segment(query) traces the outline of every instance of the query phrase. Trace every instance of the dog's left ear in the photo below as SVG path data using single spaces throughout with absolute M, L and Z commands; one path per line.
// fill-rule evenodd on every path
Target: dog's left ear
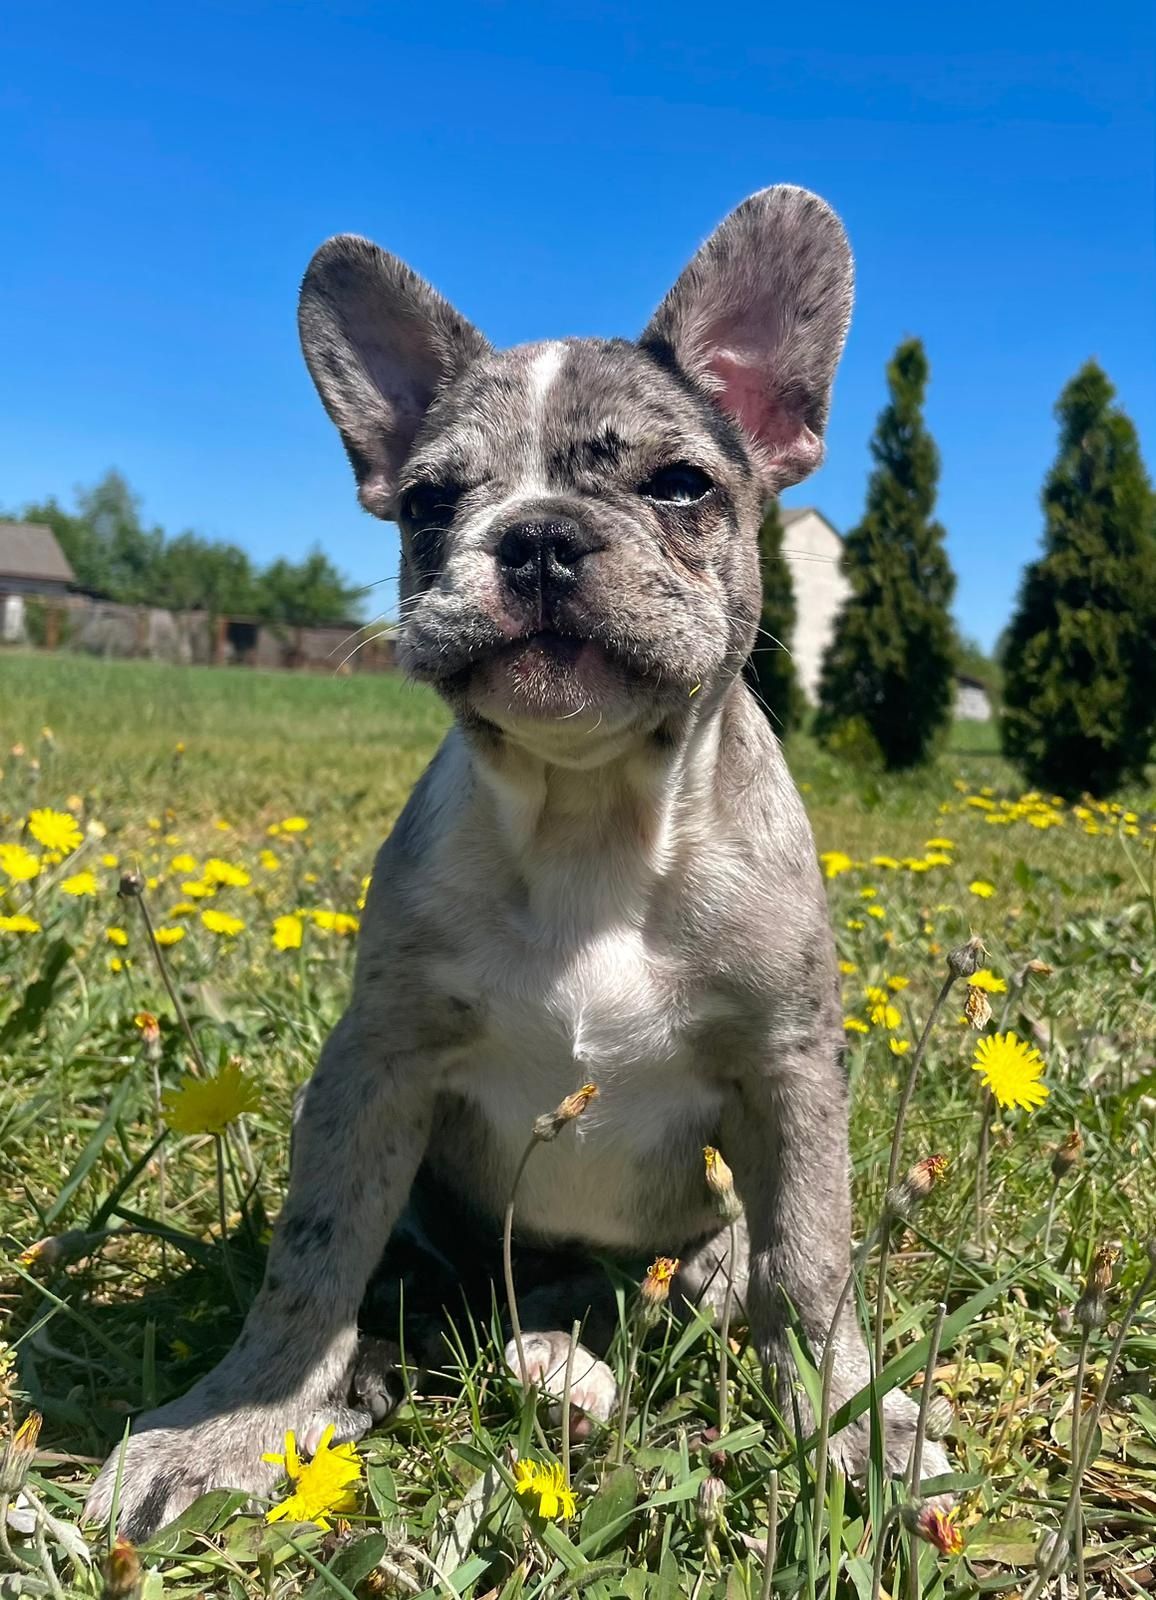
M 807 476 L 819 465 L 834 373 L 845 340 L 853 299 L 853 261 L 841 221 L 821 198 L 801 188 L 783 185 L 757 192 L 730 214 L 700 249 L 657 310 L 639 343 L 662 359 L 671 360 L 712 394 L 720 408 L 740 425 L 768 495 Z

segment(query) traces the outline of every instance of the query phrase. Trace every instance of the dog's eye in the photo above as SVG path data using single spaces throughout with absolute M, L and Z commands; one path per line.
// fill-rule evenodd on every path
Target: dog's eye
M 680 505 L 688 505 L 701 501 L 713 490 L 714 484 L 705 472 L 689 463 L 676 462 L 660 469 L 639 486 L 639 492 L 643 497 L 662 503 Z
M 432 526 L 444 527 L 451 521 L 462 493 L 461 488 L 455 485 L 423 483 L 414 486 L 403 494 L 400 506 L 400 519 L 408 526 L 417 530 Z

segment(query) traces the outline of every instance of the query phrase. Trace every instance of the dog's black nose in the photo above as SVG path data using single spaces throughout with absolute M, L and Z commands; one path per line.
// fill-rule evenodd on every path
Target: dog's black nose
M 577 581 L 577 568 L 585 557 L 601 547 L 593 536 L 575 521 L 565 518 L 520 521 L 502 532 L 494 554 L 506 582 L 515 593 L 527 598 L 542 594 L 560 595 L 573 588 Z

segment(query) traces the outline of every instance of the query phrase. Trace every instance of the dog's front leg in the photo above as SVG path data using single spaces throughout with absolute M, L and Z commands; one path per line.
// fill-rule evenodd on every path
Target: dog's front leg
M 119 1525 L 128 1538 L 141 1539 L 211 1488 L 228 1487 L 268 1493 L 279 1471 L 260 1459 L 265 1452 L 280 1452 L 289 1428 L 308 1449 L 331 1420 L 348 1436 L 370 1421 L 349 1415 L 346 1406 L 357 1341 L 356 1319 L 362 1293 L 408 1195 L 427 1142 L 433 1091 L 428 1063 L 391 1055 L 380 1018 L 366 1016 L 353 1008 L 329 1038 L 307 1091 L 295 1135 L 289 1192 L 273 1236 L 263 1285 L 234 1347 L 187 1395 L 139 1419 L 123 1453 Z M 110 1514 L 120 1459 L 119 1449 L 105 1465 L 88 1499 L 87 1516 L 102 1519 Z
M 724 1154 L 731 1160 L 746 1212 L 750 1250 L 747 1301 L 753 1341 L 766 1366 L 776 1369 L 781 1393 L 787 1393 L 795 1372 L 785 1334 L 791 1305 L 797 1313 L 817 1361 L 831 1336 L 835 1339 L 832 1410 L 868 1383 L 870 1367 L 852 1298 L 834 1330 L 833 1317 L 849 1269 L 851 1237 L 847 1085 L 839 1063 L 837 1045 L 823 1037 L 808 1049 L 783 1053 L 763 1075 L 743 1082 L 724 1125 Z M 887 1464 L 892 1473 L 907 1471 L 917 1410 L 906 1396 L 895 1390 L 884 1401 Z M 831 1440 L 832 1456 L 846 1472 L 858 1474 L 866 1470 L 869 1453 L 869 1423 L 866 1415 Z M 949 1470 L 941 1447 L 927 1444 L 923 1455 L 928 1476 Z M 802 1401 L 803 1427 L 809 1430 L 814 1420 Z

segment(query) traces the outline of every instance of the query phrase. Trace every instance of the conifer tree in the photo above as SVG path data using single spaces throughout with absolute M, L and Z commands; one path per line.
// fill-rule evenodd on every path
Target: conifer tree
M 869 480 L 864 518 L 846 537 L 841 568 L 851 587 L 823 664 L 816 732 L 833 748 L 853 746 L 865 730 L 888 770 L 914 767 L 927 759 L 951 719 L 957 642 L 949 608 L 956 584 L 944 545 L 944 529 L 933 517 L 939 468 L 938 451 L 923 421 L 922 408 L 930 368 L 921 341 L 911 338 L 898 347 L 886 371 L 891 400 L 880 415 L 870 449 L 876 465 Z
M 797 616 L 797 611 L 791 572 L 784 553 L 784 530 L 777 501 L 771 501 L 759 529 L 762 599 L 758 635 L 744 674 L 780 738 L 799 725 L 805 713 L 806 701 L 799 683 L 791 653 Z
M 1031 783 L 1070 797 L 1086 791 L 1101 797 L 1142 771 L 1156 735 L 1156 534 L 1153 498 L 1133 424 L 1113 402 L 1115 391 L 1099 365 L 1089 361 L 1063 390 L 1055 410 L 1060 427 L 1059 451 L 1043 489 L 1044 547 L 1041 557 L 1027 568 L 1006 641 L 1003 746 Z

